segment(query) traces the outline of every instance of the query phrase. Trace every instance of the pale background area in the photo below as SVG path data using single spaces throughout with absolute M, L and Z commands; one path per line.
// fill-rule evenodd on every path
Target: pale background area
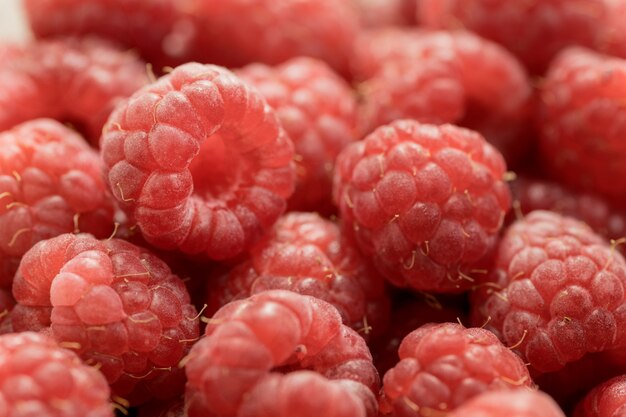
M 0 42 L 23 42 L 27 41 L 32 37 L 27 27 L 25 18 L 22 7 L 21 0 L 0 0 Z

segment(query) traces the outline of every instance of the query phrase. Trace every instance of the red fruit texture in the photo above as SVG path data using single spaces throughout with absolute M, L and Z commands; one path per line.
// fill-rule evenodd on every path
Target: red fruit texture
M 214 259 L 234 257 L 246 249 L 268 229 L 283 212 L 294 185 L 293 145 L 281 126 L 276 115 L 257 91 L 251 88 L 229 71 L 221 67 L 189 63 L 175 69 L 169 74 L 140 90 L 114 111 L 105 127 L 101 142 L 106 177 L 114 195 L 150 244 L 163 249 L 175 249 L 188 254 L 202 254 Z
M 396 366 L 385 374 L 380 402 L 381 415 L 398 416 L 422 416 L 429 412 L 435 415 L 452 411 L 483 392 L 518 388 L 522 386 L 529 387 L 533 385 L 525 365 L 518 356 L 503 345 L 493 333 L 480 328 L 466 328 L 456 323 L 426 324 L 408 334 L 401 343 L 398 352 L 400 359 Z
M 283 289 L 319 298 L 335 306 L 341 315 L 343 323 L 360 332 L 367 339 L 370 334 L 379 335 L 385 331 L 389 317 L 390 301 L 385 289 L 384 280 L 360 253 L 355 242 L 342 234 L 338 225 L 313 213 L 303 213 L 291 212 L 279 219 L 267 236 L 251 248 L 249 258 L 218 279 L 217 283 L 210 286 L 208 294 L 209 314 L 232 300 L 246 298 L 252 294 L 273 289 Z
M 113 417 L 113 409 L 109 402 L 110 391 L 105 379 L 94 367 L 84 364 L 73 352 L 59 347 L 53 339 L 33 332 L 25 332 L 4 335 L 0 336 L 0 361 L 2 365 L 0 375 L 0 417 L 72 417 L 76 416 L 93 417 Z
M 588 393 L 584 399 L 578 406 L 574 412 L 573 417 L 621 417 L 626 415 L 626 375 L 622 375 L 609 380 L 598 386 Z
M 515 204 L 519 204 L 519 214 L 527 214 L 535 210 L 542 210 L 553 211 L 563 215 L 576 218 L 586 223 L 598 234 L 608 240 L 620 241 L 620 239 L 626 237 L 626 212 L 613 206 L 604 198 L 594 193 L 588 192 L 579 192 L 568 188 L 556 182 L 541 179 L 521 177 L 511 183 L 513 197 Z M 623 253 L 626 248 L 622 243 L 616 247 Z
M 323 60 L 342 74 L 347 74 L 349 55 L 359 28 L 359 16 L 348 1 L 322 0 L 301 0 L 297 1 L 263 0 L 252 2 L 245 0 L 182 0 L 26 0 L 26 10 L 35 35 L 40 38 L 95 35 L 117 42 L 126 47 L 135 49 L 160 71 L 163 66 L 174 66 L 190 61 L 208 62 L 229 67 L 238 67 L 255 62 L 275 65 L 298 56 L 309 56 Z
M 199 335 L 199 322 L 195 308 L 189 302 L 189 295 L 181 279 L 171 273 L 166 264 L 146 250 L 119 239 L 99 240 L 88 234 L 66 234 L 38 243 L 24 256 L 14 282 L 13 293 L 18 304 L 10 314 L 14 330 L 43 330 L 52 335 L 60 344 L 73 350 L 87 363 L 98 367 L 108 380 L 114 394 L 137 404 L 151 398 L 166 399 L 182 394 L 184 385 L 184 371 L 177 366 Z
M 425 291 L 442 292 L 458 292 L 471 288 L 474 275 L 483 271 L 479 266 L 495 247 L 504 217 L 510 206 L 510 192 L 503 178 L 506 168 L 503 157 L 477 133 L 450 125 L 437 126 L 423 124 L 409 120 L 402 120 L 379 128 L 363 140 L 349 145 L 338 157 L 335 175 L 334 196 L 345 225 L 354 229 L 354 234 L 361 249 L 365 255 L 372 258 L 378 270 L 394 285 Z
M 21 124 L 0 134 L 0 226 L 0 286 L 9 289 L 22 255 L 39 241 L 65 233 L 76 231 L 88 232 L 102 238 L 112 234 L 114 210 L 110 196 L 101 177 L 102 164 L 97 153 L 79 135 L 54 120 L 40 119 Z
M 621 181 L 614 180 L 626 176 L 626 167 L 623 162 L 626 156 L 623 139 L 626 134 L 626 115 L 623 98 L 626 93 L 626 60 L 602 55 L 580 48 L 570 48 L 558 55 L 551 65 L 541 89 L 541 104 L 539 111 L 540 145 L 542 160 L 553 176 L 563 183 L 577 188 L 597 192 L 622 205 L 626 204 L 626 185 Z
M 586 354 L 623 346 L 626 342 L 626 328 L 622 325 L 626 319 L 626 262 L 618 251 L 580 221 L 551 212 L 535 211 L 509 227 L 499 245 L 494 268 L 488 279 L 478 284 L 474 294 L 473 307 L 474 324 L 489 319 L 486 328 L 493 331 L 506 344 L 513 347 L 539 373 L 559 370 L 568 363 L 579 360 Z
M 540 391 L 520 388 L 515 390 L 486 392 L 471 399 L 451 413 L 450 412 L 449 417 L 501 417 L 505 416 L 510 417 L 566 417 L 563 412 L 550 396 Z
M 139 407 L 137 412 L 138 417 L 187 417 L 187 414 L 185 410 L 185 405 L 184 398 L 180 397 L 166 402 L 153 401 Z
M 362 88 L 363 100 L 360 117 L 361 129 L 366 133 L 378 126 L 402 118 L 411 118 L 428 123 L 454 123 L 479 131 L 511 161 L 517 161 L 523 156 L 529 144 L 528 125 L 532 87 L 522 66 L 511 54 L 499 45 L 468 32 L 450 32 L 392 28 L 365 32 L 356 47 L 353 66 L 356 77 L 367 80 Z
M 626 43 L 626 36 L 620 30 L 623 26 L 623 2 L 608 0 L 541 0 L 519 1 L 495 0 L 420 0 L 418 6 L 418 21 L 426 27 L 442 29 L 467 29 L 501 44 L 518 57 L 532 73 L 540 74 L 544 72 L 550 62 L 559 51 L 571 45 L 582 45 L 596 49 L 616 52 L 621 51 Z
M 275 67 L 258 64 L 249 65 L 236 72 L 238 76 L 258 89 L 275 111 L 286 132 L 294 144 L 296 156 L 296 188 L 288 203 L 288 209 L 295 211 L 315 211 L 326 214 L 334 211 L 331 195 L 333 170 L 336 156 L 345 146 L 356 139 L 356 98 L 348 84 L 321 61 L 309 58 L 295 58 Z
M 235 416 L 241 417 L 267 415 L 278 416 L 344 416 L 373 417 L 378 415 L 374 393 L 378 391 L 379 378 L 364 340 L 354 331 L 341 323 L 341 317 L 333 306 L 316 298 L 282 290 L 270 290 L 227 304 L 210 319 L 203 338 L 196 343 L 189 354 L 186 365 L 189 417 L 212 415 L 224 417 Z
M 13 332 L 10 317 L 10 313 L 15 305 L 15 301 L 10 290 L 4 289 L 0 289 L 0 335 Z
M 97 146 L 103 126 L 115 105 L 148 82 L 145 65 L 130 52 L 117 49 L 107 43 L 94 39 L 74 40 L 43 41 L 12 49 L 9 59 L 3 59 L 0 65 L 0 106 L 3 110 L 0 114 L 0 132 L 28 120 L 47 117 L 71 124 L 84 134 L 92 145 Z
M 389 26 L 403 26 L 415 24 L 416 8 L 416 0 L 351 0 L 358 13 L 361 26 L 367 28 L 373 28 Z

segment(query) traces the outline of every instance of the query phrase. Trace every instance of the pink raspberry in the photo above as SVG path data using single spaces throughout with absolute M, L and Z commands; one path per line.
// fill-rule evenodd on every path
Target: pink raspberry
M 626 375 L 622 375 L 609 380 L 603 383 L 595 388 L 585 396 L 584 400 L 580 403 L 574 412 L 573 417 L 617 417 L 624 416 L 626 412 L 626 397 L 623 392 L 626 392 Z
M 601 55 L 579 48 L 573 48 L 563 51 L 553 62 L 542 85 L 539 127 L 541 136 L 540 147 L 543 161 L 554 176 L 567 185 L 600 193 L 621 204 L 625 203 L 626 186 L 623 182 L 614 180 L 626 175 L 624 161 L 626 154 L 623 139 L 626 134 L 626 122 L 623 97 L 626 93 L 626 60 Z
M 187 399 L 190 417 L 217 415 L 225 417 L 270 415 L 275 416 L 342 416 L 375 417 L 376 405 L 373 392 L 377 392 L 379 380 L 365 341 L 354 331 L 341 323 L 341 317 L 333 306 L 317 298 L 280 290 L 271 290 L 254 295 L 247 299 L 231 302 L 218 311 L 209 321 L 204 337 L 196 343 L 190 352 L 186 366 L 188 381 Z
M 112 234 L 114 211 L 110 197 L 101 178 L 102 163 L 97 153 L 75 132 L 52 120 L 42 119 L 24 123 L 0 134 L 0 286 L 9 288 L 22 255 L 38 241 L 74 231 L 88 232 L 102 238 Z
M 505 416 L 518 417 L 564 417 L 566 416 L 550 396 L 540 391 L 525 389 L 517 389 L 506 391 L 494 391 L 486 392 L 471 399 L 453 412 L 449 414 L 449 417 L 501 417 Z
M 400 362 L 385 374 L 380 402 L 382 415 L 399 416 L 424 416 L 428 410 L 434 414 L 439 412 L 446 413 L 452 411 L 474 397 L 484 392 L 533 386 L 530 376 L 522 360 L 501 343 L 493 333 L 480 328 L 467 328 L 455 323 L 426 324 L 406 336 L 399 347 Z
M 101 142 L 106 177 L 113 193 L 149 243 L 164 249 L 176 249 L 189 254 L 203 254 L 214 259 L 234 257 L 246 249 L 266 231 L 284 211 L 287 198 L 292 194 L 294 181 L 293 146 L 274 113 L 258 93 L 227 70 L 220 67 L 191 63 L 179 67 L 152 84 L 139 91 L 114 111 L 105 127 Z
M 136 404 L 151 398 L 170 398 L 181 394 L 185 383 L 183 371 L 177 366 L 199 334 L 197 312 L 190 303 L 189 296 L 182 280 L 172 273 L 165 263 L 144 249 L 118 239 L 98 240 L 87 234 L 74 235 L 66 234 L 38 243 L 24 256 L 14 282 L 13 293 L 18 303 L 11 315 L 14 330 L 44 330 L 52 335 L 60 344 L 73 350 L 87 363 L 98 367 L 106 377 L 114 393 Z
M 132 53 L 121 51 L 102 41 L 87 39 L 85 40 L 44 41 L 13 50 L 9 59 L 3 59 L 0 65 L 0 106 L 3 110 L 0 114 L 0 131 L 8 129 L 20 123 L 33 119 L 45 117 L 53 118 L 71 124 L 84 134 L 93 146 L 97 146 L 104 123 L 116 104 L 148 82 L 145 66 Z
M 351 0 L 358 13 L 362 27 L 371 28 L 387 26 L 398 26 L 411 25 L 415 23 L 416 7 L 416 0 Z
M 543 0 L 519 1 L 497 0 L 420 0 L 418 6 L 418 20 L 425 26 L 442 29 L 453 29 L 464 28 L 501 44 L 513 53 L 534 73 L 543 73 L 551 60 L 559 51 L 570 45 L 581 45 L 591 47 L 595 49 L 619 51 L 626 42 L 626 36 L 619 32 L 620 19 L 623 26 L 623 14 L 619 8 L 623 6 L 623 2 L 607 0 Z
M 498 45 L 467 32 L 441 32 L 416 29 L 399 29 L 395 28 L 368 32 L 362 36 L 356 48 L 353 67 L 357 77 L 367 80 L 363 88 L 364 102 L 361 111 L 361 127 L 366 133 L 380 125 L 402 118 L 411 118 L 428 123 L 456 123 L 480 132 L 505 155 L 508 161 L 517 161 L 523 156 L 529 143 L 527 133 L 532 88 L 524 70 L 516 59 L 507 51 Z
M 602 197 L 594 193 L 584 192 L 579 192 L 570 189 L 558 183 L 545 180 L 521 177 L 517 179 L 512 185 L 514 200 L 519 206 L 519 211 L 523 214 L 527 214 L 535 210 L 542 210 L 553 211 L 563 215 L 576 218 L 586 223 L 598 234 L 609 240 L 617 241 L 626 236 L 626 212 L 618 209 L 612 205 Z M 624 254 L 626 247 L 621 244 L 616 247 Z
M 470 288 L 480 265 L 495 246 L 504 217 L 510 205 L 510 193 L 503 179 L 506 168 L 502 156 L 477 133 L 450 125 L 437 126 L 421 124 L 415 121 L 403 120 L 379 128 L 362 141 L 351 144 L 338 156 L 335 177 L 334 197 L 345 225 L 354 228 L 354 234 L 362 251 L 373 260 L 379 271 L 393 284 L 419 290 L 441 292 L 459 292 Z
M 59 347 L 53 339 L 33 332 L 25 332 L 4 335 L 0 336 L 0 361 L 2 365 L 0 375 L 0 415 L 20 417 L 32 416 L 49 417 L 75 416 L 94 417 L 113 417 L 113 409 L 109 402 L 110 391 L 105 379 L 94 367 L 83 364 L 73 352 Z
M 494 269 L 488 279 L 478 285 L 473 304 L 474 323 L 489 321 L 485 327 L 493 331 L 505 344 L 513 346 L 538 373 L 559 370 L 569 363 L 581 359 L 586 353 L 597 352 L 626 345 L 626 327 L 620 324 L 626 320 L 626 262 L 623 256 L 582 222 L 550 212 L 536 211 L 509 227 L 499 245 Z
M 288 210 L 301 211 L 315 211 L 323 213 L 331 213 L 335 210 L 331 200 L 332 179 L 335 157 L 345 146 L 356 139 L 356 99 L 349 85 L 321 61 L 308 58 L 296 58 L 276 67 L 270 67 L 260 64 L 254 64 L 237 71 L 238 76 L 258 89 L 276 112 L 280 121 L 294 144 L 296 155 L 296 190 L 288 202 Z
M 389 301 L 382 278 L 359 252 L 355 242 L 342 234 L 338 225 L 313 213 L 289 213 L 280 219 L 265 238 L 251 248 L 249 259 L 238 265 L 227 274 L 221 276 L 218 283 L 209 290 L 209 313 L 235 299 L 246 298 L 252 294 L 273 289 L 284 289 L 319 298 L 335 306 L 341 315 L 344 323 L 361 332 L 366 338 L 370 333 L 383 334 L 389 317 Z

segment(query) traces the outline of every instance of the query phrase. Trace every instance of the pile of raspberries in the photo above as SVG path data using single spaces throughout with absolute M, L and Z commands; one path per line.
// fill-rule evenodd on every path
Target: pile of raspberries
M 626 0 L 22 0 L 34 38 L 22 44 L 0 43 L 0 417 L 626 417 Z

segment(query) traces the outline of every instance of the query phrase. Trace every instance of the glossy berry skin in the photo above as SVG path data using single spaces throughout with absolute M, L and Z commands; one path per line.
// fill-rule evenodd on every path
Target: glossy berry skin
M 489 317 L 486 328 L 493 331 L 506 344 L 515 348 L 537 373 L 560 370 L 568 363 L 581 359 L 586 353 L 597 352 L 622 346 L 626 343 L 626 328 L 620 324 L 624 322 L 626 314 L 626 262 L 620 253 L 582 222 L 550 212 L 535 211 L 509 227 L 499 245 L 494 269 L 486 281 L 479 283 L 474 294 L 473 307 L 474 323 L 483 322 Z
M 392 416 L 422 416 L 425 409 L 435 413 L 452 411 L 474 397 L 484 392 L 533 386 L 530 376 L 522 360 L 501 343 L 493 333 L 480 328 L 467 328 L 455 323 L 431 324 L 423 326 L 408 334 L 401 343 L 398 352 L 400 361 L 385 374 L 380 402 L 381 414 Z
M 105 379 L 95 368 L 85 364 L 71 351 L 60 347 L 52 338 L 32 332 L 11 333 L 0 336 L 0 361 L 2 365 L 0 373 L 0 417 L 71 417 L 75 416 L 94 417 L 114 417 L 113 409 L 109 402 L 110 391 Z
M 235 72 L 238 76 L 258 89 L 276 113 L 287 134 L 293 142 L 296 156 L 296 190 L 288 201 L 288 209 L 292 211 L 316 211 L 324 214 L 333 212 L 331 193 L 334 164 L 337 154 L 348 144 L 357 139 L 356 134 L 356 98 L 350 86 L 322 61 L 309 58 L 294 58 L 280 65 L 272 67 L 260 64 L 251 64 Z
M 190 63 L 179 67 L 157 81 L 134 94 L 129 100 L 115 110 L 105 127 L 101 143 L 106 177 L 113 194 L 149 243 L 159 248 L 203 255 L 213 259 L 231 258 L 245 250 L 267 230 L 283 212 L 294 185 L 293 146 L 274 113 L 258 93 L 226 69 L 214 66 Z
M 521 388 L 516 390 L 486 392 L 471 399 L 451 413 L 449 417 L 500 417 L 504 416 L 513 417 L 566 417 L 563 412 L 550 396 L 540 391 Z
M 622 140 L 626 132 L 626 117 L 622 98 L 626 91 L 626 60 L 602 55 L 580 48 L 570 48 L 558 55 L 551 65 L 541 89 L 541 105 L 539 109 L 540 146 L 542 160 L 552 175 L 563 183 L 580 189 L 597 192 L 622 205 L 626 204 L 626 187 L 623 182 L 614 180 L 626 175 L 626 169 L 623 163 L 626 153 Z
M 554 56 L 560 51 L 571 45 L 581 45 L 596 49 L 622 53 L 626 37 L 620 30 L 623 26 L 623 2 L 606 0 L 545 0 L 535 1 L 479 0 L 420 0 L 418 6 L 418 21 L 425 26 L 440 29 L 455 29 L 464 28 L 501 44 L 517 56 L 532 73 L 542 74 Z
M 248 259 L 236 266 L 227 274 L 220 277 L 217 284 L 209 286 L 208 313 L 235 299 L 242 299 L 256 293 L 273 289 L 282 289 L 316 297 L 329 303 L 337 308 L 345 324 L 360 332 L 366 339 L 371 334 L 382 334 L 386 328 L 389 315 L 389 300 L 383 279 L 360 253 L 355 242 L 341 233 L 340 226 L 315 214 L 291 212 L 280 218 L 268 234 L 250 250 Z
M 109 236 L 113 230 L 114 209 L 111 198 L 101 177 L 102 164 L 97 153 L 74 131 L 53 120 L 39 119 L 21 124 L 0 134 L 0 226 L 0 286 L 10 288 L 21 257 L 37 242 L 65 233 L 76 231 L 89 232 L 101 238 Z
M 611 379 L 599 385 L 589 392 L 576 408 L 573 415 L 575 417 L 618 417 L 623 416 L 626 411 L 626 397 L 623 395 L 626 390 L 626 375 L 622 375 Z
M 4 109 L 0 114 L 0 131 L 8 129 L 20 123 L 37 118 L 52 118 L 72 125 L 81 132 L 93 146 L 97 146 L 104 123 L 117 103 L 130 95 L 148 82 L 145 64 L 130 52 L 120 50 L 105 42 L 93 39 L 59 40 L 43 41 L 20 47 L 13 48 L 11 55 L 0 63 L 0 106 Z
M 189 417 L 216 415 L 225 417 L 266 415 L 281 416 L 297 415 L 312 416 L 316 415 L 374 417 L 377 413 L 374 394 L 378 390 L 379 380 L 365 341 L 354 331 L 341 323 L 341 317 L 333 306 L 316 298 L 282 290 L 270 290 L 225 305 L 209 320 L 204 337 L 195 344 L 190 353 L 185 368 L 188 379 L 186 400 L 189 407 Z
M 190 304 L 189 295 L 181 279 L 173 275 L 165 263 L 149 252 L 123 240 L 113 239 L 101 241 L 88 234 L 66 234 L 38 243 L 23 258 L 13 286 L 13 293 L 18 303 L 10 315 L 14 330 L 44 330 L 62 345 L 74 350 L 85 362 L 98 367 L 111 385 L 113 393 L 135 404 L 154 398 L 161 399 L 171 398 L 182 393 L 184 382 L 183 371 L 177 366 L 199 334 L 198 319 L 195 308 Z
M 459 292 L 471 287 L 478 264 L 494 249 L 504 216 L 510 205 L 510 192 L 502 179 L 506 169 L 502 156 L 477 133 L 450 125 L 437 126 L 421 124 L 415 121 L 403 120 L 379 128 L 362 141 L 350 145 L 338 156 L 334 187 L 334 197 L 345 225 L 351 228 L 362 252 L 372 258 L 378 270 L 393 284 L 418 290 L 440 292 Z

